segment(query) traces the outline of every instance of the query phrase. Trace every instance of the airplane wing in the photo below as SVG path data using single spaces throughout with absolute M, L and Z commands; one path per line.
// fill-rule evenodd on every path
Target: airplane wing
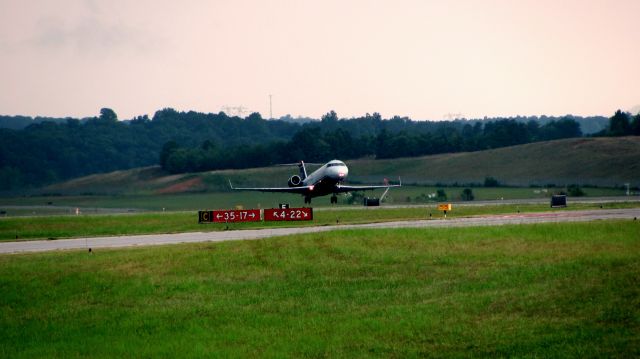
M 375 185 L 361 186 L 339 185 L 336 186 L 337 190 L 337 193 L 342 193 L 347 192 L 358 191 L 373 190 L 377 189 L 388 188 L 401 187 L 401 183 L 397 185 Z
M 313 186 L 288 187 L 263 187 L 241 188 L 233 187 L 230 181 L 229 183 L 232 190 L 249 191 L 272 192 L 280 192 L 291 193 L 304 194 L 311 190 L 313 190 Z

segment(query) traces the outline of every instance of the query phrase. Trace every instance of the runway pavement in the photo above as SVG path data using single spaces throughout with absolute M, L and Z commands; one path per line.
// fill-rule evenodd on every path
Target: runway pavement
M 575 222 L 616 219 L 624 219 L 633 220 L 640 217 L 640 207 L 629 209 L 609 209 L 574 211 L 562 211 L 483 216 L 435 220 L 417 220 L 351 225 L 283 228 L 186 233 L 84 238 L 10 242 L 0 243 L 0 253 L 39 252 L 57 250 L 110 248 L 200 242 L 213 242 L 237 240 L 247 240 L 306 233 L 321 232 L 344 229 L 375 228 L 422 228 L 483 226 L 538 223 L 559 222 Z

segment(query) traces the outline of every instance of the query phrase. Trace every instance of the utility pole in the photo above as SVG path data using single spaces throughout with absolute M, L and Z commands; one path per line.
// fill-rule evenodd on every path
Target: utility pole
M 273 95 L 269 94 L 269 100 L 270 110 L 270 114 L 269 118 L 270 120 L 273 119 L 272 112 L 272 96 Z

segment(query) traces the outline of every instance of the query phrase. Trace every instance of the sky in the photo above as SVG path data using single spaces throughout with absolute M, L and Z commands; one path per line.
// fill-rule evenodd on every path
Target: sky
M 75 0 L 0 0 L 0 114 L 63 117 L 95 117 L 103 107 L 112 108 L 122 120 L 170 107 L 180 111 L 218 112 L 227 107 L 242 107 L 269 119 L 271 94 L 273 116 L 307 116 L 317 118 L 334 109 L 340 117 L 352 117 L 377 112 L 385 118 L 397 115 L 417 119 L 439 120 L 453 116 L 471 118 L 525 115 L 612 115 L 616 109 L 631 110 L 640 105 L 640 0 L 521 0 L 517 1 L 467 0 L 453 1 L 409 0 L 379 1 L 341 0 L 251 1 Z

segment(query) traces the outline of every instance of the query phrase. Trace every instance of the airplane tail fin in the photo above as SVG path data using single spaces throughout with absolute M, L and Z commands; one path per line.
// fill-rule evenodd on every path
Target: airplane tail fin
M 325 164 L 321 163 L 306 163 L 302 160 L 296 163 L 293 163 L 277 164 L 277 166 L 298 166 L 299 168 L 299 175 L 302 180 L 306 179 L 307 177 L 306 165 L 321 166 Z
M 304 161 L 300 161 L 299 166 L 299 172 L 300 177 L 302 180 L 306 179 L 307 175 L 307 171 L 306 170 Z

